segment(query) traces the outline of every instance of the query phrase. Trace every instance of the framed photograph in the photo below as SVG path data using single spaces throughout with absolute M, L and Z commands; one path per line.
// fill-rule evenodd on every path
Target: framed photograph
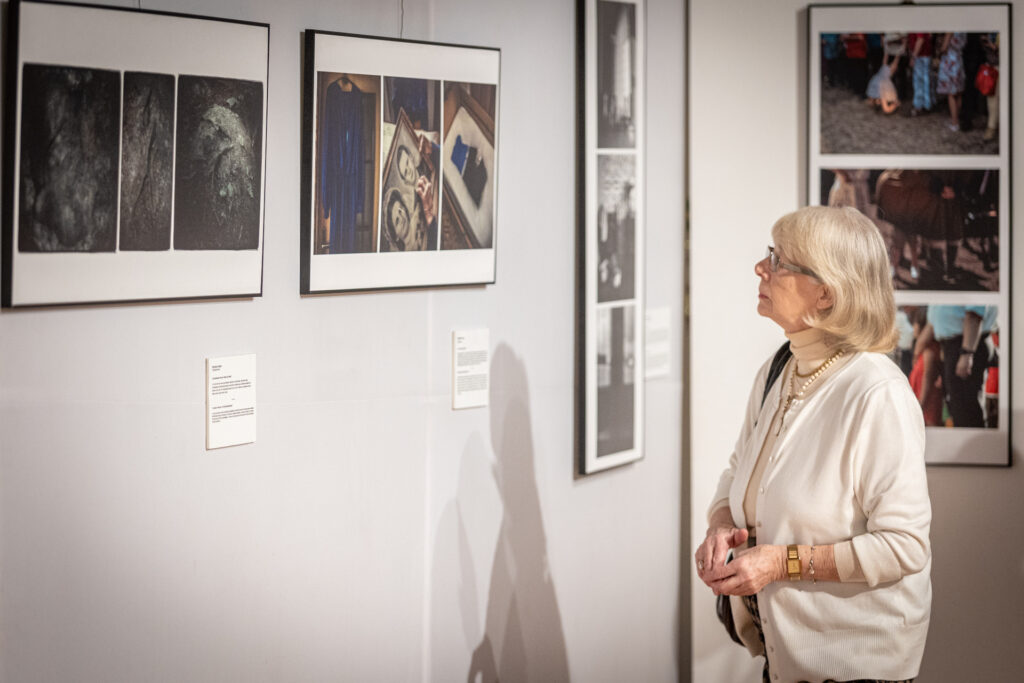
M 998 383 L 1000 371 L 1008 377 L 1012 323 L 1010 303 L 1011 243 L 1011 64 L 1010 5 L 1005 3 L 917 5 L 813 5 L 809 7 L 808 199 L 823 205 L 855 207 L 874 221 L 887 245 L 903 337 L 893 359 L 903 367 L 926 415 L 928 464 L 1008 465 L 1010 461 L 1010 382 Z
M 500 52 L 496 49 L 389 39 L 309 30 L 305 31 L 303 80 L 302 205 L 300 223 L 300 293 L 305 294 L 432 286 L 494 283 L 496 259 L 498 131 L 497 126 Z
M 578 4 L 578 158 L 577 319 L 576 446 L 579 473 L 585 475 L 641 459 L 644 452 L 644 388 L 643 347 L 644 295 L 645 101 L 646 7 L 643 0 L 624 1 L 582 0 Z
M 108 302 L 260 296 L 262 289 L 262 269 L 269 25 L 132 9 L 11 0 L 5 113 L 2 305 L 6 307 L 87 304 Z

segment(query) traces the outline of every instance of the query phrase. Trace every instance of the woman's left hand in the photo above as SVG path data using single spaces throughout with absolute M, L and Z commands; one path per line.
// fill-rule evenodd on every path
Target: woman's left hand
M 703 578 L 714 590 L 715 594 L 738 595 L 752 595 L 759 592 L 763 587 L 773 582 L 786 578 L 785 568 L 786 546 L 770 545 L 757 545 L 751 548 L 738 552 L 732 562 L 717 568 Z

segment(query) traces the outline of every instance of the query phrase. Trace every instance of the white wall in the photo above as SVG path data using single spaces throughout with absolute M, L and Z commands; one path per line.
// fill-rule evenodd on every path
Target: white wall
M 143 7 L 271 23 L 264 292 L 257 300 L 3 312 L 0 316 L 0 681 L 465 681 L 472 668 L 513 680 L 670 681 L 690 667 L 677 656 L 690 624 L 679 612 L 680 537 L 684 534 L 681 343 L 674 339 L 672 376 L 648 384 L 647 457 L 639 463 L 586 479 L 573 478 L 574 94 L 574 2 L 453 0 L 404 3 L 404 37 L 501 47 L 502 71 L 498 282 L 494 286 L 301 298 L 298 293 L 300 41 L 304 27 L 397 37 L 402 13 L 398 2 L 163 0 Z M 648 304 L 671 307 L 676 330 L 682 328 L 683 7 L 673 0 L 652 0 L 649 11 Z M 254 445 L 204 451 L 203 358 L 237 353 L 258 354 L 259 436 Z M 450 331 L 489 326 L 494 355 L 491 408 L 454 413 L 449 409 Z
M 801 204 L 805 169 L 804 110 L 806 3 L 798 0 L 691 0 L 689 13 L 691 74 L 690 92 L 691 302 L 692 421 L 691 448 L 691 529 L 695 540 L 705 535 L 705 511 L 738 432 L 742 406 L 757 368 L 783 339 L 775 325 L 757 317 L 753 263 L 762 256 L 773 220 Z M 1024 550 L 1019 542 L 1024 536 L 1024 473 L 1020 463 L 1024 416 L 1018 406 L 1013 416 L 1015 466 L 1010 469 L 928 468 L 934 516 L 932 525 L 934 602 L 930 634 L 919 681 L 926 682 L 981 680 L 1016 681 L 1024 667 L 1024 589 Z M 728 640 L 715 618 L 711 592 L 692 576 L 694 682 L 758 680 L 760 664 Z M 1024 104 L 1016 87 L 1013 106 L 1015 130 L 1024 130 Z M 1018 172 L 1013 178 L 1013 198 L 1018 208 L 1024 200 L 1024 181 Z M 1023 3 L 1015 2 L 1013 36 L 1022 36 Z M 1015 237 L 1014 261 L 1024 264 L 1024 240 Z M 1012 377 L 1012 392 L 1019 397 L 1024 387 L 1020 372 Z M 1014 300 L 1023 301 L 1022 279 L 1014 278 Z M 1014 70 L 1024 67 L 1020 49 L 1015 51 Z M 1024 344 L 1013 348 L 1014 358 L 1024 357 Z

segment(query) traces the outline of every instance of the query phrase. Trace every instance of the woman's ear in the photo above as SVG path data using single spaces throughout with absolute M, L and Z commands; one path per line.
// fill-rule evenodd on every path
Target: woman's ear
M 816 304 L 817 310 L 822 311 L 830 309 L 834 304 L 834 298 L 831 289 L 826 285 L 822 285 Z

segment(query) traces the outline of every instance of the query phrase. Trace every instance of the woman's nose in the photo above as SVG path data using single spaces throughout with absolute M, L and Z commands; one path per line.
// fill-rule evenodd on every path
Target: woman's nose
M 770 268 L 768 267 L 767 260 L 768 257 L 765 257 L 755 263 L 754 269 L 756 276 L 766 279 L 770 276 Z

